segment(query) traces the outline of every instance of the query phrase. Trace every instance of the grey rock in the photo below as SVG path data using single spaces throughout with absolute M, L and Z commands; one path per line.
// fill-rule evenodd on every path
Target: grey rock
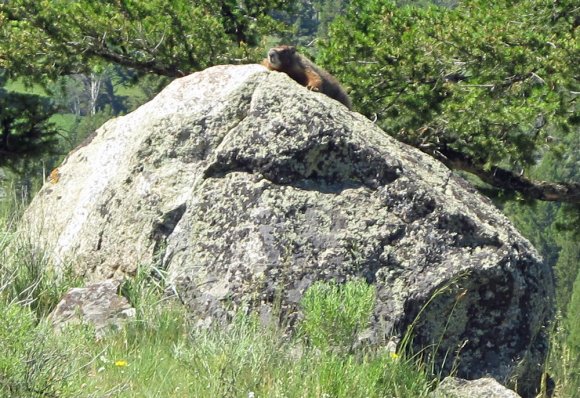
M 487 199 L 476 192 L 469 184 L 434 159 L 386 135 L 370 121 L 324 95 L 308 91 L 283 74 L 269 71 L 258 65 L 214 67 L 173 82 L 154 99 L 129 115 L 104 123 L 90 143 L 74 151 L 59 168 L 60 180 L 44 185 L 23 218 L 39 246 L 51 253 L 56 263 L 74 263 L 79 271 L 93 278 L 120 277 L 134 272 L 138 264 L 150 264 L 167 269 L 169 280 L 203 325 L 224 320 L 239 306 L 258 308 L 262 319 L 272 319 L 272 303 L 280 302 L 287 324 L 299 316 L 299 302 L 305 290 L 318 279 L 342 282 L 359 276 L 376 285 L 378 294 L 372 330 L 373 342 L 381 344 L 413 327 L 415 348 L 427 347 L 443 373 L 450 371 L 459 356 L 459 376 L 472 379 L 490 375 L 504 383 L 517 377 L 519 389 L 531 396 L 536 388 L 547 347 L 544 327 L 552 315 L 554 290 L 551 272 L 530 244 Z
M 84 287 L 70 289 L 64 296 L 55 309 L 48 318 L 52 323 L 56 330 L 61 330 L 70 324 L 87 323 L 92 325 L 95 329 L 96 335 L 100 337 L 109 330 L 114 329 L 119 329 L 127 320 L 135 317 L 135 309 L 131 307 L 127 299 L 117 294 L 120 283 L 118 280 L 105 280 L 90 284 Z
M 518 394 L 513 391 L 508 389 L 500 384 L 494 378 L 483 378 L 471 381 L 466 380 L 454 377 L 446 377 L 439 385 L 435 391 L 430 394 L 430 398 L 521 398 Z

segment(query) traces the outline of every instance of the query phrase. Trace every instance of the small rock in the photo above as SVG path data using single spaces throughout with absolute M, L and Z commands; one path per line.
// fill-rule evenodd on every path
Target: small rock
M 498 383 L 494 378 L 483 378 L 471 381 L 453 377 L 446 377 L 430 395 L 431 398 L 520 398 L 520 395 Z
M 117 294 L 120 283 L 118 280 L 109 279 L 93 283 L 81 288 L 73 288 L 68 291 L 51 314 L 50 313 L 49 318 L 56 330 L 62 330 L 66 325 L 78 323 L 85 323 L 92 324 L 95 328 L 98 337 L 102 336 L 107 330 L 120 328 L 126 320 L 135 316 L 135 309 L 131 307 L 127 299 Z

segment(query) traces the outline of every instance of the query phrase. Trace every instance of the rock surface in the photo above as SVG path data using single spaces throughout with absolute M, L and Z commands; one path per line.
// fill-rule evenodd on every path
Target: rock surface
M 500 384 L 492 378 L 484 378 L 471 381 L 461 379 L 453 377 L 447 377 L 442 381 L 434 392 L 429 396 L 432 398 L 520 398 L 520 396 L 513 391 L 508 389 Z
M 117 329 L 121 327 L 127 319 L 135 318 L 135 309 L 131 307 L 126 298 L 117 294 L 120 283 L 118 280 L 106 280 L 90 284 L 84 287 L 70 289 L 61 300 L 53 312 L 49 315 L 49 319 L 57 330 L 63 328 L 72 323 L 87 323 L 94 326 L 97 336 L 99 336 L 111 329 Z
M 154 99 L 129 115 L 104 123 L 90 143 L 74 151 L 59 168 L 59 179 L 44 185 L 26 213 L 27 227 L 44 250 L 49 250 L 58 264 L 73 262 L 79 271 L 94 278 L 117 277 L 133 273 L 140 263 L 164 267 L 181 297 L 204 322 L 226 319 L 229 309 L 241 304 L 256 306 L 267 317 L 273 302 L 281 298 L 283 314 L 291 318 L 305 289 L 318 280 L 344 281 L 352 277 L 362 277 L 377 286 L 378 292 L 372 335 L 377 343 L 404 332 L 413 321 L 416 349 L 436 344 L 436 361 L 446 373 L 459 355 L 459 376 L 471 379 L 491 375 L 503 383 L 517 376 L 520 390 L 530 396 L 536 387 L 546 349 L 544 327 L 552 312 L 553 285 L 551 272 L 534 249 L 493 205 L 464 181 L 432 158 L 387 136 L 370 121 L 322 94 L 310 92 L 283 74 L 269 71 L 258 65 L 215 67 L 174 81 Z

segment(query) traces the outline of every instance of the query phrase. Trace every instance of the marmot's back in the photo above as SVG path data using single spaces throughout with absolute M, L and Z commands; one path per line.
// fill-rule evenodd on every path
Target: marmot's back
M 311 90 L 320 92 L 342 103 L 350 109 L 351 107 L 351 102 L 346 92 L 341 86 L 339 82 L 329 73 L 316 65 L 311 60 L 296 52 L 296 47 L 283 45 L 269 49 L 267 58 L 261 63 L 269 69 L 286 73 L 295 81 Z

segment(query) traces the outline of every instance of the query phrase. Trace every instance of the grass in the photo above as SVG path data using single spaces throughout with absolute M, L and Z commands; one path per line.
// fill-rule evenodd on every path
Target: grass
M 50 117 L 49 121 L 55 124 L 56 127 L 61 131 L 67 132 L 71 131 L 77 122 L 78 117 L 71 113 L 57 113 Z
M 162 277 L 153 278 L 147 268 L 141 268 L 135 277 L 122 285 L 121 291 L 137 309 L 137 316 L 118 331 L 112 331 L 98 340 L 89 325 L 74 325 L 57 334 L 46 319 L 67 288 L 82 285 L 82 281 L 69 274 L 56 273 L 46 256 L 34 254 L 27 242 L 21 242 L 8 223 L 3 223 L 0 233 L 0 310 L 4 315 L 0 322 L 0 396 L 43 397 L 295 397 L 425 397 L 434 382 L 413 363 L 386 351 L 371 349 L 336 349 L 341 346 L 352 347 L 357 331 L 366 327 L 372 308 L 369 303 L 374 297 L 374 289 L 359 281 L 354 281 L 343 286 L 318 284 L 311 289 L 304 304 L 306 319 L 302 332 L 291 337 L 275 325 L 263 325 L 254 314 L 237 313 L 229 326 L 217 325 L 210 328 L 198 328 L 181 303 L 165 296 Z M 339 330 L 337 319 L 349 325 L 344 331 Z M 318 339 L 333 341 L 332 345 L 320 344 Z
M 96 341 L 89 327 L 77 326 L 67 329 L 62 336 L 55 336 L 34 311 L 19 303 L 2 303 L 8 316 L 0 320 L 0 336 L 10 349 L 2 355 L 6 362 L 0 366 L 3 383 L 0 390 L 12 396 L 72 396 L 101 397 L 105 396 L 126 397 L 349 397 L 425 397 L 431 386 L 430 380 L 408 362 L 384 353 L 372 351 L 346 355 L 330 350 L 322 350 L 304 343 L 301 339 L 290 339 L 275 327 L 262 325 L 254 315 L 237 314 L 231 325 L 204 329 L 195 328 L 182 306 L 171 300 L 165 300 L 154 285 L 143 285 L 137 319 L 127 324 L 125 328 Z M 30 370 L 25 359 L 31 354 L 42 361 L 43 367 Z M 39 336 L 51 336 L 39 344 Z
M 41 85 L 37 84 L 28 84 L 23 81 L 23 79 L 16 79 L 7 81 L 4 87 L 7 91 L 28 94 L 32 94 L 40 96 L 48 97 L 49 96 L 45 89 Z
M 338 347 L 350 350 L 355 342 L 358 334 L 368 326 L 375 300 L 375 289 L 363 280 L 354 280 L 344 285 L 339 285 L 335 283 L 326 283 L 318 282 L 314 284 L 306 292 L 303 298 L 302 303 L 305 315 L 300 328 L 303 334 L 312 345 L 325 350 Z
M 569 321 L 576 322 L 580 322 L 576 312 L 570 314 L 568 319 L 564 318 L 561 314 L 558 315 L 553 329 L 550 336 L 550 350 L 546 367 L 546 373 L 550 375 L 555 381 L 555 397 L 570 398 L 580 397 L 580 351 L 578 346 L 569 340 L 580 338 L 577 334 L 566 325 Z M 542 387 L 545 391 L 549 387 L 545 380 Z

